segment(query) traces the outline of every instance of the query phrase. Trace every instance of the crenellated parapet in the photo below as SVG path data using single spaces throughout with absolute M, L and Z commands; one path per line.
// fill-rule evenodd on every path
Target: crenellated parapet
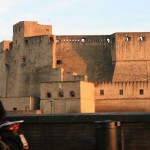
M 150 90 L 150 82 L 146 81 L 130 81 L 126 82 L 104 82 L 94 83 L 95 89 L 95 99 L 131 99 L 146 98 L 150 98 L 149 92 Z

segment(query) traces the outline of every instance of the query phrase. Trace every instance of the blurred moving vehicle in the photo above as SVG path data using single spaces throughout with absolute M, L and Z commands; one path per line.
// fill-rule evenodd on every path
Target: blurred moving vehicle
M 23 133 L 21 132 L 20 127 L 21 123 L 25 122 L 23 121 L 25 120 L 22 120 L 18 121 L 13 121 L 9 122 L 11 121 L 5 122 L 0 124 L 0 150 L 28 150 L 29 148 L 28 142 L 27 141 Z

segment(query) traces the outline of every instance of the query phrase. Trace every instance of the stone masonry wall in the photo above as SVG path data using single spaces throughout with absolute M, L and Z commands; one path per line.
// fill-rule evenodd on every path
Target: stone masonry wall
M 12 49 L 9 50 L 8 61 L 9 59 L 8 79 L 7 88 L 7 96 L 11 97 L 16 96 L 14 97 L 25 96 L 31 96 L 40 97 L 40 82 L 44 82 L 49 81 L 49 73 L 50 69 L 54 67 L 56 62 L 55 61 L 55 36 L 52 35 L 52 28 L 51 26 L 41 25 L 37 24 L 37 22 L 20 22 L 16 24 L 15 24 L 13 28 L 13 45 Z M 15 93 L 13 88 L 12 87 L 16 88 L 15 89 Z M 26 36 L 30 36 L 31 37 L 26 37 Z
M 146 33 L 140 32 L 138 33 L 115 33 L 115 46 L 113 46 L 111 51 L 113 55 L 114 71 L 113 77 L 113 81 L 149 81 L 150 77 L 150 73 L 149 75 L 150 69 L 150 49 L 149 51 L 150 43 L 150 33 Z M 115 54 L 114 52 L 115 50 Z
M 107 111 L 107 112 L 111 111 L 115 112 L 126 111 L 126 112 L 131 111 L 150 111 L 150 99 L 149 94 L 150 86 L 149 82 L 119 82 L 103 82 L 95 84 L 95 108 L 96 112 L 103 112 Z M 101 92 L 102 90 L 103 92 L 103 93 Z
M 56 61 L 59 60 L 62 62 L 56 64 L 58 68 L 59 67 L 63 67 L 65 70 L 78 73 L 79 74 L 87 74 L 88 78 L 90 82 L 98 81 L 102 81 L 102 80 L 106 81 L 110 81 L 112 77 L 112 64 L 110 48 L 110 44 L 109 39 L 110 41 L 110 36 L 57 36 L 56 55 Z

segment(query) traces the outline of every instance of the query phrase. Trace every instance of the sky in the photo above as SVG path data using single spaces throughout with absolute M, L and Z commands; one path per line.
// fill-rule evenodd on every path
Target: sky
M 12 36 L 13 25 L 20 21 L 36 21 L 40 24 L 51 24 L 53 27 L 53 34 L 58 35 L 101 35 L 112 34 L 116 32 L 150 32 L 150 0 L 0 0 L 0 41 L 7 40 L 11 40 L 13 35 Z

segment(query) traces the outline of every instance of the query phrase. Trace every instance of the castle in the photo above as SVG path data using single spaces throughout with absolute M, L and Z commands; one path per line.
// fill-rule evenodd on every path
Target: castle
M 1 81 L 0 88 L 0 97 L 7 111 L 32 110 L 42 110 L 43 113 L 80 113 L 103 112 L 140 111 L 150 111 L 150 83 L 149 85 L 150 77 L 150 32 L 124 33 L 115 33 L 111 35 L 86 35 L 58 36 L 52 34 L 52 25 L 42 25 L 32 21 L 21 21 L 13 26 L 13 41 L 2 41 L 0 44 L 0 77 Z

